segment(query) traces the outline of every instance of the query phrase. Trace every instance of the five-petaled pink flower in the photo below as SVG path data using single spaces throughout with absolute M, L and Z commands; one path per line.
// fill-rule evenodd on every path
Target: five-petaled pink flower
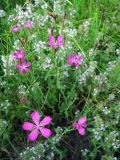
M 49 42 L 47 44 L 55 49 L 57 49 L 59 47 L 64 45 L 63 36 L 61 35 L 62 36 L 58 36 L 57 41 L 55 41 L 55 37 L 52 35 L 48 38 L 50 38 Z
M 78 68 L 79 64 L 80 66 L 83 60 L 83 57 L 81 56 L 79 56 L 75 53 L 74 52 L 72 56 L 67 56 L 68 62 L 69 67 L 70 66 L 73 65 L 77 68 Z
M 23 61 L 25 57 L 26 53 L 26 52 L 21 51 L 23 50 L 18 50 L 18 51 L 13 53 L 16 58 L 16 60 L 20 60 Z
M 31 28 L 33 23 L 31 22 L 33 21 L 29 21 L 21 26 L 24 28 Z
M 22 64 L 16 64 L 16 68 L 19 68 L 18 72 L 28 72 L 29 71 L 28 67 L 32 65 L 31 64 L 29 61 L 28 64 L 25 60 L 20 63 Z
M 21 29 L 20 28 L 19 26 L 13 26 L 13 29 L 12 27 L 11 32 L 17 32 Z
M 39 133 L 41 133 L 44 138 L 49 138 L 47 137 L 51 136 L 52 133 L 50 129 L 44 127 L 47 125 L 51 123 L 51 118 L 50 116 L 46 116 L 43 120 L 40 121 L 41 116 L 40 115 L 38 112 L 33 112 L 31 115 L 31 117 L 35 124 L 28 122 L 24 122 L 23 126 L 21 127 L 25 130 L 27 130 L 32 132 L 28 134 L 28 139 L 31 141 L 35 141 L 37 138 Z
M 85 127 L 87 127 L 87 122 L 86 124 L 87 118 L 83 116 L 84 117 L 82 117 L 77 121 L 79 122 L 75 122 L 72 124 L 73 128 L 77 129 L 80 135 L 84 136 L 85 134 Z

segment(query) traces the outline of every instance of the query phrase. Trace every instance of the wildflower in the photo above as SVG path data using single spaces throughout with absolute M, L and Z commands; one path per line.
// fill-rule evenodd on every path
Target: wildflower
M 4 17 L 6 15 L 5 11 L 0 9 L 0 17 Z
M 21 100 L 22 105 L 23 104 L 26 103 L 27 100 L 24 96 Z
M 26 63 L 26 61 L 22 61 L 21 64 L 16 64 L 16 68 L 19 68 L 18 72 L 28 72 L 29 71 L 28 67 L 32 65 L 31 64 L 30 62 Z
M 24 96 L 29 93 L 25 85 L 21 85 L 19 86 L 18 87 L 18 93 L 22 96 Z
M 16 57 L 16 60 L 22 60 L 23 61 L 25 57 L 26 53 L 26 52 L 21 51 L 23 50 L 19 50 L 16 52 L 14 52 L 14 56 Z
M 23 129 L 27 131 L 27 130 L 32 132 L 28 134 L 28 139 L 31 141 L 35 141 L 37 138 L 39 133 L 41 133 L 44 138 L 48 138 L 52 134 L 50 129 L 43 127 L 51 123 L 51 118 L 50 116 L 46 116 L 43 120 L 40 121 L 41 116 L 40 115 L 38 112 L 33 112 L 31 115 L 31 117 L 35 124 L 28 122 L 24 122 L 23 126 L 22 127 Z
M 44 62 L 43 65 L 42 65 L 44 70 L 48 68 L 50 68 L 50 70 L 53 66 L 53 65 L 50 58 L 48 57 L 46 57 Z
M 64 76 L 69 77 L 68 71 L 65 71 L 63 72 Z
M 80 64 L 81 66 L 82 60 L 83 62 L 83 57 L 81 56 L 79 56 L 75 53 L 74 52 L 71 58 L 71 56 L 67 56 L 68 62 L 69 67 L 70 66 L 73 65 L 77 68 Z
M 23 24 L 23 26 L 21 27 L 26 28 L 31 28 L 33 23 L 31 22 L 33 21 L 28 21 L 27 23 Z
M 7 56 L 1 56 L 3 64 L 4 69 L 3 67 L 4 74 L 5 76 L 8 75 L 14 75 L 14 70 L 13 69 L 16 63 L 15 56 L 14 58 L 13 54 L 11 54 Z
M 64 45 L 63 36 L 58 36 L 57 42 L 56 40 L 55 42 L 55 37 L 52 35 L 51 34 L 49 42 L 47 44 L 55 49 L 57 49 L 59 47 Z
M 77 121 L 79 122 L 75 122 L 72 124 L 73 128 L 76 128 L 78 130 L 79 134 L 84 136 L 85 134 L 85 127 L 88 125 L 86 124 L 87 118 L 86 117 L 82 117 Z
M 11 32 L 17 32 L 21 29 L 20 28 L 19 26 L 13 26 L 13 29 L 12 27 Z

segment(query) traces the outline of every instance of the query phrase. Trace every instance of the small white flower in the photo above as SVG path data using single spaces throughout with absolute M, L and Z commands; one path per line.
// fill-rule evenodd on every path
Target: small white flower
M 0 9 L 0 17 L 4 17 L 6 14 L 4 10 Z

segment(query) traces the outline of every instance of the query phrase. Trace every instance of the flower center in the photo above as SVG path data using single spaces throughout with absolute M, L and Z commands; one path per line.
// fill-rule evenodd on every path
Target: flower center
M 19 53 L 18 58 L 22 58 L 22 55 L 20 54 Z
M 38 125 L 36 125 L 37 130 L 38 129 L 43 128 L 43 125 L 42 127 L 39 123 Z
M 26 66 L 24 65 L 21 66 L 23 67 L 21 68 L 26 69 Z
M 73 58 L 73 63 L 79 62 L 78 61 L 78 59 L 77 58 Z

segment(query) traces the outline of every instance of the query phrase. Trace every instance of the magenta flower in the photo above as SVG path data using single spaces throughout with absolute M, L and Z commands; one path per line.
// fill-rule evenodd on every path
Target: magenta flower
M 27 130 L 32 132 L 28 134 L 28 139 L 31 141 L 35 141 L 37 138 L 39 133 L 41 133 L 44 138 L 49 138 L 47 137 L 51 136 L 52 133 L 50 129 L 44 127 L 47 125 L 51 123 L 51 117 L 49 116 L 45 116 L 45 117 L 44 119 L 40 121 L 41 116 L 40 116 L 38 112 L 33 112 L 31 115 L 31 117 L 35 124 L 28 122 L 24 122 L 23 126 L 22 127 L 23 129 L 27 131 Z
M 17 32 L 21 29 L 20 28 L 19 26 L 13 26 L 13 29 L 12 27 L 11 32 Z
M 80 66 L 83 60 L 83 57 L 81 56 L 79 56 L 75 53 L 74 52 L 72 56 L 67 56 L 68 62 L 69 67 L 70 66 L 73 65 L 77 68 L 78 68 L 79 64 Z
M 32 65 L 31 64 L 30 62 L 27 63 L 26 61 L 22 61 L 21 64 L 16 64 L 16 68 L 19 68 L 18 72 L 28 72 L 29 71 L 28 67 Z
M 21 26 L 24 28 L 31 28 L 33 23 L 31 22 L 33 21 L 29 21 Z
M 27 100 L 24 96 L 21 100 L 22 105 L 23 104 L 26 103 Z
M 18 51 L 13 53 L 16 58 L 16 60 L 20 60 L 23 61 L 25 57 L 26 53 L 26 52 L 21 51 L 23 50 L 18 50 Z
M 58 36 L 58 38 L 56 42 L 55 39 L 53 35 L 51 35 L 50 38 L 49 42 L 47 44 L 55 49 L 57 49 L 59 47 L 64 45 L 63 36 Z
M 87 118 L 86 117 L 82 117 L 77 121 L 79 122 L 75 122 L 72 124 L 73 128 L 77 129 L 80 135 L 84 136 L 85 134 L 85 127 L 87 127 L 87 122 L 86 124 Z

